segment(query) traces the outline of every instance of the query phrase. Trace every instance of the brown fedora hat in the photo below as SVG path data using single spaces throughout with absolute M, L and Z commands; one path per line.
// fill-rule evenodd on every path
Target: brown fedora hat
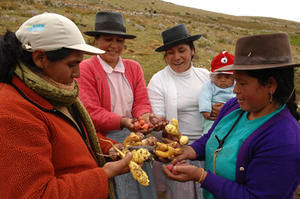
M 286 33 L 277 33 L 275 34 L 269 34 L 249 36 L 240 38 L 237 40 L 235 48 L 235 56 L 233 65 L 223 66 L 225 67 L 215 70 L 221 72 L 221 71 L 242 70 L 256 70 L 272 68 L 300 66 L 300 64 L 293 63 L 292 58 L 290 44 L 288 36 Z
M 135 35 L 127 34 L 126 33 L 126 26 L 125 28 L 123 17 L 121 13 L 115 12 L 107 12 L 101 11 L 96 14 L 95 25 L 95 31 L 90 31 L 84 32 L 86 35 L 91 36 L 97 36 L 102 34 L 106 34 L 117 35 L 123 37 L 127 39 L 132 39 L 136 37 Z
M 161 46 L 156 49 L 155 51 L 159 52 L 164 51 L 170 48 L 179 44 L 188 42 L 196 40 L 200 38 L 201 36 L 200 34 L 191 36 L 187 30 L 185 24 L 181 24 L 166 30 L 161 33 L 163 40 L 164 45 Z

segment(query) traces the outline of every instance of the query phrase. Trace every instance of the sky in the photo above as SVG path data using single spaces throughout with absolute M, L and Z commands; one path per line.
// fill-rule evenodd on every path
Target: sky
M 257 16 L 277 18 L 290 20 L 300 22 L 300 0 L 228 0 L 224 1 L 218 0 L 162 0 L 164 1 L 188 7 L 196 8 L 209 11 L 226 14 L 237 16 Z

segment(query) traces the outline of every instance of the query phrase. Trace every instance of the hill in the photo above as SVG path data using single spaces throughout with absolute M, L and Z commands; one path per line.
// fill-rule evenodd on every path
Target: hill
M 141 63 L 145 74 L 145 79 L 148 82 L 153 74 L 165 66 L 162 53 L 157 53 L 153 50 L 162 44 L 160 33 L 164 30 L 177 24 L 185 23 L 191 34 L 203 34 L 202 38 L 195 42 L 197 56 L 195 57 L 194 62 L 195 66 L 209 68 L 211 59 L 224 49 L 234 54 L 234 45 L 237 38 L 249 35 L 282 32 L 287 32 L 290 37 L 294 61 L 300 63 L 300 23 L 284 20 L 262 17 L 240 17 L 222 14 L 180 6 L 158 0 L 67 0 L 63 1 L 55 0 L 0 0 L 0 7 L 1 12 L 0 19 L 0 34 L 2 34 L 8 29 L 15 31 L 25 20 L 34 15 L 44 12 L 54 12 L 64 15 L 74 21 L 78 26 L 82 32 L 94 29 L 94 23 L 95 13 L 102 10 L 118 11 L 123 13 L 128 33 L 137 35 L 136 39 L 126 41 L 126 49 L 122 57 L 134 59 Z M 85 36 L 86 41 L 92 45 L 93 39 L 89 37 Z M 297 90 L 300 91 L 300 78 L 297 78 Z M 300 77 L 300 70 L 297 68 L 297 77 Z

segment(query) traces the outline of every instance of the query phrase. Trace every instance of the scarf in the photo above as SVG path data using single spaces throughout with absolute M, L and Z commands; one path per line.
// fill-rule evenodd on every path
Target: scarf
M 80 118 L 83 122 L 86 128 L 87 133 L 90 141 L 92 150 L 93 150 L 96 157 L 97 163 L 99 167 L 103 167 L 106 161 L 104 157 L 99 154 L 103 154 L 99 141 L 97 137 L 95 128 L 91 119 L 87 111 L 81 102 L 78 97 L 79 92 L 79 88 L 77 83 L 75 80 L 73 85 L 69 86 L 64 85 L 42 75 L 37 74 L 31 71 L 28 67 L 22 64 L 15 68 L 15 73 L 27 86 L 40 95 L 46 99 L 54 106 L 69 106 L 74 104 L 80 115 Z M 111 199 L 115 199 L 114 192 L 113 182 L 109 179 L 109 196 Z

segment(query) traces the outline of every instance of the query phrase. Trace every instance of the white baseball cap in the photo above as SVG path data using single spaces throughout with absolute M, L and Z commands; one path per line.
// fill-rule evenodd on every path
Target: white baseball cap
M 85 41 L 80 31 L 76 25 L 69 19 L 61 15 L 53 13 L 42 13 L 44 14 L 37 15 L 31 18 L 24 22 L 21 26 L 16 32 L 16 36 L 21 43 L 23 48 L 28 51 L 32 52 L 38 49 L 41 50 L 50 51 L 57 50 L 63 48 L 67 48 L 82 51 L 89 54 L 103 54 L 105 51 L 92 46 L 85 43 Z

